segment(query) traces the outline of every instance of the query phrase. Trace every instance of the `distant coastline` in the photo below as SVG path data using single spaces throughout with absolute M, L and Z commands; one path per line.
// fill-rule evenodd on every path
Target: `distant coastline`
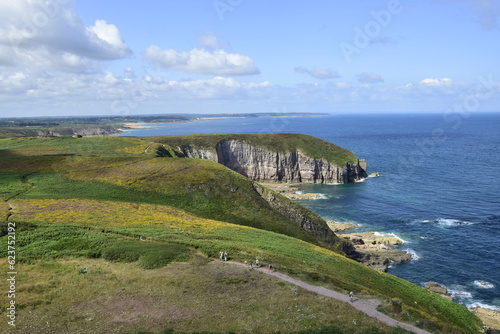
M 121 123 L 119 128 L 116 129 L 117 132 L 109 135 L 121 134 L 133 130 L 138 130 L 150 128 L 150 125 L 155 125 L 175 123 L 186 123 L 219 119 L 250 118 L 286 118 L 291 117 L 298 118 L 323 117 L 332 115 L 327 113 L 254 113 L 248 114 L 244 114 L 218 114 L 198 115 L 200 114 L 190 115 L 163 115 L 163 118 L 155 117 L 149 120 L 149 117 L 145 117 L 137 116 L 137 122 L 129 121 L 126 123 Z
M 20 137 L 48 137 L 81 136 L 87 137 L 92 136 L 102 136 L 117 135 L 136 130 L 149 128 L 153 124 L 183 123 L 215 119 L 243 118 L 304 117 L 315 117 L 328 116 L 331 114 L 325 113 L 245 113 L 243 114 L 168 114 L 146 115 L 114 116 L 100 116 L 50 117 L 38 117 L 20 118 L 16 117 L 0 118 L 0 137 L 7 137 L 11 136 Z

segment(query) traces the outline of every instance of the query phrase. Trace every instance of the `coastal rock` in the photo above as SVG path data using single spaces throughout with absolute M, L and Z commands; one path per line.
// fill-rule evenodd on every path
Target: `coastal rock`
M 297 192 L 293 193 L 288 193 L 282 194 L 285 196 L 290 199 L 297 200 L 309 200 L 318 199 L 322 198 L 322 195 L 318 193 L 304 193 Z
M 358 225 L 351 223 L 353 222 L 344 223 L 340 223 L 332 221 L 327 221 L 327 223 L 330 229 L 334 232 L 342 232 L 350 229 L 354 229 L 357 228 Z
M 276 183 L 268 182 L 266 183 L 262 182 L 258 183 L 290 199 L 295 200 L 312 200 L 317 199 L 324 198 L 322 194 L 316 193 L 306 193 L 299 191 L 298 184 L 290 184 Z
M 250 144 L 242 140 L 234 139 L 224 139 L 217 143 L 214 151 L 189 144 L 177 147 L 185 157 L 208 159 L 219 163 L 255 181 L 280 182 L 291 183 L 295 182 L 302 183 L 344 183 L 353 182 L 367 177 L 366 163 L 362 158 L 356 163 L 348 163 L 344 166 L 338 166 L 333 163 L 322 158 L 312 158 L 297 150 L 290 152 L 275 152 L 263 147 Z
M 371 246 L 363 245 L 361 246 L 356 246 L 356 250 L 358 257 L 354 259 L 374 269 L 379 270 L 385 272 L 392 263 L 400 263 L 410 261 L 412 260 L 412 255 L 404 251 L 396 249 L 378 248 Z
M 470 310 L 474 313 L 482 320 L 485 325 L 486 325 L 487 329 L 486 333 L 492 333 L 490 334 L 500 333 L 500 312 L 498 311 L 480 307 L 477 307 Z
M 388 248 L 386 245 L 400 245 L 403 241 L 396 237 L 379 235 L 373 232 L 360 232 L 362 233 L 342 234 L 341 236 L 355 244 L 356 260 L 372 268 L 382 271 L 386 271 L 391 263 L 399 263 L 412 260 L 412 255 L 405 251 L 397 249 Z
M 351 239 L 362 239 L 366 244 L 379 245 L 399 245 L 403 244 L 403 240 L 394 236 L 390 235 L 384 235 L 378 234 L 374 232 L 359 232 L 357 233 L 344 234 L 341 236 Z
M 452 300 L 452 298 L 451 294 L 448 293 L 448 289 L 438 283 L 430 281 L 425 286 L 425 288 L 446 298 L 450 300 Z

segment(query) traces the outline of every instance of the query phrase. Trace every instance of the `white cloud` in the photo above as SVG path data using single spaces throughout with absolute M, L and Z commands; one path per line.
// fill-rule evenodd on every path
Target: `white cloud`
M 314 67 L 313 69 L 308 69 L 304 67 L 300 66 L 294 68 L 295 72 L 308 74 L 313 77 L 319 79 L 326 79 L 339 78 L 341 77 L 337 71 L 335 71 L 318 67 Z
M 356 75 L 357 80 L 362 83 L 370 84 L 384 82 L 384 81 L 381 76 L 375 73 L 365 72 L 363 72 Z
M 454 83 L 452 79 L 448 78 L 428 78 L 421 80 L 419 83 L 424 86 L 436 86 L 434 87 L 441 86 L 450 86 Z
M 72 72 L 93 69 L 96 65 L 92 63 L 96 60 L 111 60 L 125 57 L 131 52 L 124 42 L 117 27 L 102 20 L 97 20 L 94 26 L 86 27 L 80 17 L 74 12 L 71 1 L 43 0 L 10 0 L 0 2 L 0 66 L 8 66 L 38 71 L 49 70 L 67 71 Z M 12 61 L 5 61 L 8 56 Z
M 223 50 L 218 50 L 210 52 L 200 49 L 194 49 L 188 52 L 179 52 L 172 49 L 162 50 L 157 45 L 152 45 L 144 51 L 144 56 L 147 61 L 153 64 L 166 68 L 180 70 L 192 73 L 221 76 L 248 75 L 261 73 L 255 65 L 253 61 L 250 57 L 228 53 Z
M 459 95 L 465 92 L 468 87 L 466 83 L 455 81 L 450 78 L 444 77 L 446 78 L 426 78 L 418 82 L 401 85 L 395 88 L 397 91 L 405 95 L 412 95 L 416 96 L 431 95 L 439 96 L 440 95 Z
M 0 94 L 22 94 L 30 89 L 34 88 L 34 85 L 26 74 L 22 73 L 14 73 L 8 76 L 0 76 Z

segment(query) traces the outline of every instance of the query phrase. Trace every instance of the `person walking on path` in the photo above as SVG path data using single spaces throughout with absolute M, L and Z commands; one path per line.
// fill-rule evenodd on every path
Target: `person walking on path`
M 224 252 L 224 261 L 227 261 L 228 256 L 227 252 Z
M 349 296 L 351 303 L 353 302 L 353 291 L 350 291 Z
M 259 262 L 258 258 L 256 258 L 255 262 L 257 269 L 259 266 Z

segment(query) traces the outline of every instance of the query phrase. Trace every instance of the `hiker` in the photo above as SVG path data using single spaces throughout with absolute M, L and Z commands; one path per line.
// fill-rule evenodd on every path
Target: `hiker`
M 353 302 L 353 291 L 350 291 L 349 296 L 351 303 Z
M 219 253 L 219 258 L 222 262 L 223 258 L 223 253 L 221 250 Z
M 224 252 L 224 261 L 227 261 L 228 256 L 227 252 Z
M 259 268 L 260 267 L 259 262 L 259 261 L 256 257 L 255 263 L 257 268 Z
M 272 268 L 273 268 L 271 264 L 268 265 L 269 270 L 273 271 L 272 270 Z
M 252 270 L 253 268 L 253 261 L 249 261 L 249 263 Z M 246 261 L 245 260 L 245 262 L 246 262 Z

